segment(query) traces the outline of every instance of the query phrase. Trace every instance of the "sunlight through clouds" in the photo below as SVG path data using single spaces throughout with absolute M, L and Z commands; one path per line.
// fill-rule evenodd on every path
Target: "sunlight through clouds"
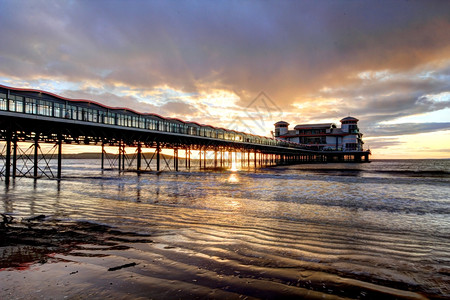
M 0 45 L 0 84 L 13 87 L 41 89 L 67 97 L 91 100 L 115 107 L 127 107 L 143 113 L 154 113 L 221 127 L 234 126 L 248 132 L 269 136 L 274 123 L 282 119 L 292 124 L 326 122 L 336 122 L 348 115 L 357 116 L 363 137 L 383 140 L 377 132 L 398 131 L 405 124 L 412 124 L 407 134 L 398 139 L 404 146 L 408 138 L 425 130 L 429 133 L 445 132 L 445 124 L 450 122 L 450 39 L 450 3 L 446 1 L 400 1 L 352 2 L 270 1 L 241 3 L 201 1 L 194 5 L 188 1 L 170 2 L 148 1 L 77 1 L 73 2 L 33 1 L 7 1 L 2 1 L 0 35 L 5 42 Z M 269 111 L 259 106 L 248 107 L 261 92 L 267 93 L 278 108 Z M 391 147 L 383 147 L 383 156 L 389 155 Z M 415 144 L 410 142 L 408 151 L 414 152 Z

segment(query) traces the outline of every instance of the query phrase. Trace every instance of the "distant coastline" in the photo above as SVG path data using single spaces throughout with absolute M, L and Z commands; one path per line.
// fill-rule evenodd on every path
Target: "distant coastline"
M 62 155 L 63 160 L 64 159 L 101 159 L 101 153 L 89 152 L 86 152 L 82 153 L 73 153 L 75 154 L 67 153 Z M 396 161 L 417 160 L 450 160 L 450 156 L 449 158 L 419 158 L 421 159 L 415 158 L 376 158 L 370 160 L 377 161 Z M 153 154 L 154 153 L 142 153 L 144 154 L 146 158 L 150 158 Z M 174 157 L 171 155 L 165 154 L 161 154 L 161 156 L 163 156 L 167 158 Z M 106 154 L 109 156 L 118 156 L 118 154 L 108 153 Z M 133 154 L 126 154 L 126 156 L 133 156 Z
M 62 154 L 62 158 L 65 159 L 101 159 L 101 153 L 87 152 L 83 153 L 70 153 Z M 142 153 L 142 155 L 146 158 L 152 158 L 150 157 L 155 154 L 152 153 Z M 119 154 L 107 153 L 108 158 L 109 157 L 113 157 L 117 158 Z M 172 155 L 162 154 L 161 153 L 161 157 L 169 158 L 173 157 Z M 135 154 L 130 153 L 125 155 L 127 157 L 133 157 Z M 50 158 L 51 155 L 43 155 L 47 158 Z M 56 155 L 52 157 L 56 159 Z M 34 155 L 30 155 L 31 158 Z

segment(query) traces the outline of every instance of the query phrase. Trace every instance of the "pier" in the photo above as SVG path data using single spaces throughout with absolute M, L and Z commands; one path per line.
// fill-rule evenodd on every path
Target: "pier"
M 139 113 L 127 108 L 109 107 L 93 101 L 86 100 L 70 99 L 41 90 L 14 88 L 0 85 L 0 178 L 8 184 L 11 179 L 19 176 L 34 177 L 61 178 L 63 165 L 63 148 L 72 145 L 95 145 L 101 147 L 101 169 L 114 168 L 120 171 L 131 170 L 140 172 L 149 171 L 180 171 L 180 162 L 185 170 L 193 168 L 206 169 L 231 168 L 236 162 L 242 167 L 252 168 L 303 163 L 348 162 L 369 162 L 370 151 L 318 151 L 296 143 L 192 122 L 188 122 L 174 118 L 167 118 L 154 114 Z M 117 155 L 112 155 L 104 149 L 113 147 L 119 150 Z M 43 143 L 49 147 L 40 147 Z

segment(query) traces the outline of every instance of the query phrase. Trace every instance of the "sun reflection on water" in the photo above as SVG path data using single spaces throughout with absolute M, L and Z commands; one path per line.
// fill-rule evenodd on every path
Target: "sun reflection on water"
M 237 166 L 236 160 L 234 159 L 233 158 L 232 163 L 230 170 L 234 172 L 239 170 L 239 168 Z
M 231 173 L 227 180 L 230 183 L 238 183 L 240 181 L 239 178 L 238 174 L 236 173 Z

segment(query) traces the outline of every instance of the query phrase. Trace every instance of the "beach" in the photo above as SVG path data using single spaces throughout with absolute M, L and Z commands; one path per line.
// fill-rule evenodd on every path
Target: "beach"
M 80 298 L 123 299 L 189 299 L 196 298 L 235 299 L 315 298 L 394 299 L 442 299 L 450 297 L 450 160 L 398 160 L 374 161 L 369 164 L 324 164 L 281 166 L 254 170 L 222 171 L 183 170 L 179 172 L 147 173 L 100 171 L 98 160 L 67 159 L 62 180 L 18 178 L 8 186 L 0 186 L 0 212 L 7 217 L 1 228 L 0 299 L 76 299 Z

